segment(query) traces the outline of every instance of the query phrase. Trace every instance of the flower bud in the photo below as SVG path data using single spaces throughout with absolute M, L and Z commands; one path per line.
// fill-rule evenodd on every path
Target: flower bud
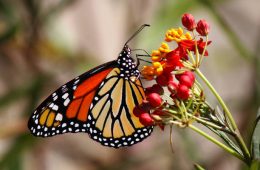
M 163 86 L 167 86 L 169 81 L 173 81 L 174 77 L 172 74 L 167 72 L 166 74 L 164 71 L 164 73 L 160 75 L 156 78 L 156 82 L 160 85 Z
M 147 96 L 149 94 L 154 92 L 152 87 L 146 87 L 145 90 L 145 95 Z
M 196 31 L 202 36 L 204 36 L 208 35 L 208 34 L 210 30 L 210 25 L 206 22 L 207 21 L 203 19 L 201 20 L 197 23 Z
M 148 100 L 144 99 L 140 106 L 141 106 L 142 109 L 146 111 L 144 112 L 149 112 L 152 108 L 152 107 L 149 102 Z
M 147 112 L 145 110 L 138 105 L 136 106 L 135 106 L 133 110 L 133 114 L 137 117 L 139 117 L 141 114 Z
M 159 95 L 163 95 L 164 94 L 164 90 L 159 84 L 155 84 L 151 87 L 149 87 L 145 88 L 145 93 L 147 97 L 149 95 L 147 94 L 154 93 L 158 93 Z
M 188 99 L 190 95 L 190 91 L 188 87 L 184 85 L 180 84 L 178 89 L 177 94 L 176 94 L 179 99 L 186 100 Z
M 159 95 L 163 95 L 164 93 L 164 89 L 158 84 L 154 84 L 152 87 L 153 91 L 159 94 Z
M 193 86 L 193 82 L 194 82 L 191 78 L 190 76 L 184 74 L 182 75 L 181 75 L 179 79 L 179 83 L 182 85 L 186 85 L 189 89 L 190 88 Z
M 191 71 L 187 71 L 183 73 L 185 74 L 183 75 L 186 75 L 190 77 L 194 84 L 195 79 L 195 76 L 193 72 Z
M 181 76 L 186 75 L 190 77 L 190 78 L 194 83 L 195 79 L 195 76 L 193 72 L 191 71 L 186 71 L 180 74 L 176 74 L 175 76 L 178 81 L 180 81 Z
M 157 107 L 161 105 L 162 103 L 162 99 L 158 93 L 150 93 L 149 95 L 148 93 L 147 100 L 152 107 Z
M 171 94 L 176 94 L 177 93 L 178 85 L 176 82 L 172 81 L 170 81 L 167 87 L 168 87 L 168 91 L 169 90 Z
M 185 28 L 190 31 L 194 30 L 196 26 L 195 20 L 193 16 L 194 15 L 188 14 L 187 13 L 183 15 L 182 18 L 182 23 Z
M 154 121 L 150 115 L 149 113 L 142 113 L 139 117 L 139 121 L 145 126 L 150 126 L 154 125 Z

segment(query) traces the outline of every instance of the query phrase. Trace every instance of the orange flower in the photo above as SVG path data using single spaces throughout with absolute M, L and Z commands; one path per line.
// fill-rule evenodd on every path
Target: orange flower
M 154 78 L 155 74 L 155 68 L 152 66 L 144 66 L 141 72 L 141 73 L 145 79 L 150 80 L 152 80 Z

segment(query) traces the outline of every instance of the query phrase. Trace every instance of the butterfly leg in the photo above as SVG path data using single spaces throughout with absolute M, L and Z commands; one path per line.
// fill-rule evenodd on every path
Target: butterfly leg
M 137 64 L 137 68 L 140 64 L 140 61 L 142 61 L 152 64 L 152 62 L 146 60 L 139 57 L 145 57 L 143 56 L 148 57 L 148 55 L 146 55 L 136 54 L 137 61 L 136 66 Z
M 133 49 L 130 51 L 142 51 L 146 53 L 147 54 L 142 56 L 151 57 L 150 55 L 146 50 L 142 49 Z

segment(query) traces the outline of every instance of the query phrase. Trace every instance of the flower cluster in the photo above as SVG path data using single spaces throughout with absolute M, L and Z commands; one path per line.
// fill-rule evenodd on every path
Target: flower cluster
M 199 67 L 204 56 L 208 56 L 208 52 L 206 48 L 212 41 L 208 41 L 209 25 L 205 20 L 201 20 L 196 23 L 194 17 L 190 14 L 184 14 L 182 18 L 182 23 L 185 28 L 180 27 L 176 29 L 172 28 L 166 31 L 164 43 L 163 41 L 158 49 L 152 51 L 151 56 L 152 64 L 148 66 L 144 66 L 141 72 L 142 76 L 147 80 L 155 80 L 156 83 L 145 89 L 146 98 L 143 101 L 141 105 L 135 107 L 134 112 L 135 116 L 139 117 L 141 123 L 146 126 L 157 125 L 163 125 L 167 124 L 168 118 L 172 116 L 171 112 L 181 113 L 181 115 L 177 114 L 176 119 L 180 119 L 183 123 L 183 118 L 187 118 L 183 112 L 188 110 L 187 106 L 191 106 L 194 100 L 198 101 L 202 99 L 202 93 L 198 86 L 195 86 L 195 74 L 192 72 Z M 169 43 L 175 43 L 177 48 L 170 49 Z M 167 100 L 163 99 L 167 96 Z M 188 119 L 184 120 L 188 122 Z
M 143 78 L 152 82 L 150 86 L 145 89 L 145 97 L 141 104 L 135 107 L 133 111 L 134 115 L 139 118 L 140 122 L 145 126 L 152 126 L 157 125 L 163 130 L 166 125 L 174 125 L 181 128 L 189 128 L 201 135 L 239 159 L 251 166 L 254 158 L 254 154 L 250 153 L 242 137 L 231 113 L 221 97 L 200 70 L 199 68 L 205 56 L 208 56 L 207 46 L 212 42 L 208 40 L 208 35 L 210 31 L 210 27 L 206 20 L 199 20 L 197 23 L 191 14 L 184 14 L 181 20 L 183 27 L 177 28 L 172 28 L 166 31 L 165 37 L 159 48 L 151 53 L 151 65 L 143 67 L 141 74 Z M 219 104 L 212 107 L 206 99 L 203 90 L 203 86 L 199 83 L 204 83 L 216 98 Z M 196 122 L 209 130 L 223 140 L 222 142 L 202 129 L 192 122 Z M 256 143 L 258 138 L 253 135 L 251 146 Z M 260 151 L 258 145 L 256 145 L 256 152 Z M 169 47 L 175 47 L 173 49 Z

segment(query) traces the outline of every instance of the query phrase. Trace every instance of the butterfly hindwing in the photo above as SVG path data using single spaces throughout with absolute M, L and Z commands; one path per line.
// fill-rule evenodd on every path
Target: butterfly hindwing
M 140 80 L 133 82 L 122 77 L 119 77 L 121 71 L 117 68 L 114 68 L 107 76 L 97 91 L 89 114 L 88 119 L 87 127 L 89 127 L 89 133 L 91 138 L 97 141 L 106 146 L 119 147 L 132 145 L 143 140 L 146 137 L 152 132 L 152 127 L 145 127 L 140 123 L 138 118 L 133 114 L 133 110 L 135 106 L 141 103 L 144 97 L 144 91 L 142 86 Z

